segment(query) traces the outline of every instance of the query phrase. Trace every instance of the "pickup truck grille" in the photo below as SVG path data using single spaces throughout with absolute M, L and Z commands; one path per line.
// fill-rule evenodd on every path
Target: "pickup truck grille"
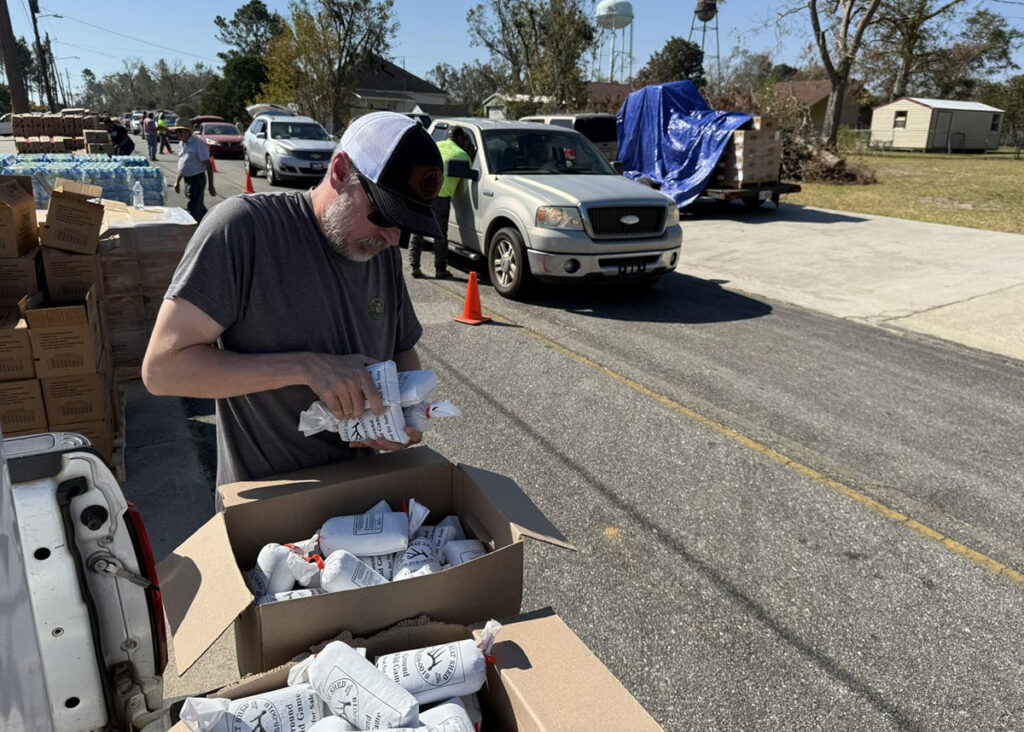
M 654 206 L 621 206 L 589 207 L 586 212 L 590 222 L 592 234 L 596 238 L 656 236 L 663 233 L 666 210 L 665 206 L 652 205 Z M 635 216 L 640 220 L 633 224 L 626 224 L 620 220 L 627 216 Z

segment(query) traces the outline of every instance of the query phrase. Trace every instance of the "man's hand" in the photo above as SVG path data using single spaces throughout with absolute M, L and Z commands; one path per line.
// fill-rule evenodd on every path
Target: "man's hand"
M 422 441 L 422 432 L 412 427 L 406 427 L 406 432 L 409 436 L 410 440 L 408 444 L 403 444 L 382 439 L 370 440 L 359 442 L 352 442 L 348 443 L 350 447 L 355 448 L 366 447 L 388 452 L 402 450 L 412 446 L 418 444 Z
M 216 196 L 216 192 L 214 186 L 211 181 L 211 183 L 209 186 L 209 194 L 212 198 Z
M 385 411 L 382 397 L 365 367 L 379 361 L 360 354 L 344 355 L 318 354 L 310 354 L 305 366 L 307 384 L 338 418 L 358 418 L 363 414 L 368 401 L 374 416 L 379 416 Z

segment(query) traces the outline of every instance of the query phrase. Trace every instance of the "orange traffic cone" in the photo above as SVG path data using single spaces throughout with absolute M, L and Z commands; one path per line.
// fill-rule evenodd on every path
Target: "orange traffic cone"
M 491 318 L 482 315 L 478 288 L 477 275 L 475 271 L 470 272 L 468 287 L 463 315 L 454 317 L 456 321 L 472 325 L 477 325 L 491 321 Z
M 244 194 L 254 194 L 255 192 L 252 182 L 251 176 L 247 168 L 245 174 L 245 187 Z
M 210 159 L 211 165 L 211 169 L 213 173 L 218 173 L 217 168 L 215 163 L 215 159 L 213 154 L 211 150 Z

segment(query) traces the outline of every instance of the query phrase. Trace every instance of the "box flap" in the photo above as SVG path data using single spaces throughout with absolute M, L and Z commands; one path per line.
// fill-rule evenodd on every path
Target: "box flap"
M 57 192 L 88 200 L 88 199 L 101 198 L 103 193 L 102 187 L 57 177 L 54 186 L 54 191 Z
M 29 326 L 36 329 L 55 328 L 89 324 L 91 317 L 96 318 L 96 301 L 94 288 L 90 288 L 83 300 L 69 303 L 46 303 L 40 292 L 30 297 L 23 298 L 19 303 L 19 309 Z
M 252 602 L 253 598 L 236 566 L 222 513 L 217 514 L 159 564 L 157 568 L 167 619 L 172 631 L 176 660 L 179 674 L 186 672 Z
M 662 729 L 616 678 L 549 607 L 504 621 L 493 651 L 499 673 L 513 709 L 519 730 L 558 732 L 571 729 L 588 730 L 629 730 L 633 732 Z
M 541 511 L 512 479 L 502 475 L 460 463 L 458 468 L 475 483 L 493 504 L 507 519 L 517 537 L 526 536 L 574 551 L 577 549 L 567 539 L 544 515 Z

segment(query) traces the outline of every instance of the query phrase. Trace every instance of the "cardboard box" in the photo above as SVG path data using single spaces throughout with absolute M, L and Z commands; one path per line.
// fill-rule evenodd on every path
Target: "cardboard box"
M 45 224 L 40 233 L 40 241 L 42 245 L 80 254 L 95 254 L 98 248 L 99 236 L 103 222 L 104 210 L 103 204 L 89 199 L 101 199 L 103 190 L 99 187 L 58 178 L 54 187 L 47 210 Z
M 94 289 L 97 297 L 101 299 L 104 295 L 104 287 L 99 254 L 90 255 L 69 253 L 61 250 L 45 247 L 42 253 L 46 284 L 46 291 L 50 299 L 56 301 L 67 301 L 83 299 L 90 288 Z
M 52 427 L 70 423 L 102 420 L 111 421 L 112 417 L 111 390 L 113 377 L 109 354 L 104 354 L 95 373 L 45 378 L 40 379 L 48 424 Z
M 0 257 L 7 258 L 19 257 L 35 248 L 38 243 L 35 209 L 31 178 L 24 176 L 0 176 Z
M 112 142 L 108 131 L 104 129 L 87 129 L 89 128 L 83 130 L 82 135 L 84 138 L 86 144 L 108 144 Z
M 35 377 L 35 368 L 27 322 L 22 317 L 17 307 L 4 310 L 0 310 L 0 381 L 31 379 Z
M 95 143 L 86 143 L 86 151 L 90 154 L 94 154 L 113 155 L 115 151 L 115 146 L 111 143 L 105 143 L 101 144 Z
M 27 153 L 29 149 L 29 143 L 28 138 L 21 136 L 23 137 L 16 137 L 15 142 L 16 152 L 20 154 L 23 153 Z
M 111 296 L 103 302 L 104 323 L 114 366 L 140 366 L 146 351 L 161 301 L 152 299 L 141 295 L 127 297 L 123 296 Z
M 90 290 L 82 302 L 46 304 L 40 293 L 19 303 L 19 309 L 28 323 L 37 376 L 43 378 L 95 373 L 103 351 L 102 344 L 101 317 L 94 293 Z
M 19 257 L 7 259 L 0 259 L 0 307 L 11 306 L 16 306 L 23 297 L 32 295 L 40 289 L 38 273 L 39 269 L 39 248 L 37 247 Z
M 561 732 L 605 730 L 652 732 L 662 729 L 615 677 L 551 609 L 545 609 L 502 620 L 503 626 L 493 650 L 496 662 L 488 667 L 486 684 L 478 693 L 483 717 L 481 729 L 526 732 Z M 479 632 L 462 625 L 431 623 L 426 625 L 390 630 L 366 639 L 352 639 L 351 644 L 366 648 L 368 657 L 450 643 L 478 636 Z M 296 662 L 291 661 L 271 671 L 250 676 L 207 695 L 214 698 L 237 699 L 261 694 L 286 686 L 288 672 Z M 171 732 L 184 732 L 188 729 L 178 720 Z
M 159 564 L 158 573 L 180 673 L 192 666 L 226 628 L 234 625 L 239 668 L 244 673 L 271 669 L 318 641 L 348 629 L 355 634 L 375 633 L 406 618 L 424 615 L 439 621 L 467 624 L 483 619 L 519 614 L 522 599 L 524 535 L 567 548 L 573 548 L 511 479 L 481 469 L 453 464 L 434 451 L 423 447 L 304 470 L 263 480 L 220 486 L 225 507 Z M 257 606 L 241 574 L 252 567 L 261 548 L 268 542 L 287 542 L 313 535 L 329 517 L 363 513 L 383 498 L 397 507 L 407 498 L 416 498 L 431 510 L 431 521 L 456 512 L 469 536 L 480 539 L 491 549 L 485 556 L 437 574 L 367 588 Z
M 0 425 L 5 430 L 22 432 L 31 431 L 45 431 L 47 423 L 39 381 L 34 379 L 0 382 Z

